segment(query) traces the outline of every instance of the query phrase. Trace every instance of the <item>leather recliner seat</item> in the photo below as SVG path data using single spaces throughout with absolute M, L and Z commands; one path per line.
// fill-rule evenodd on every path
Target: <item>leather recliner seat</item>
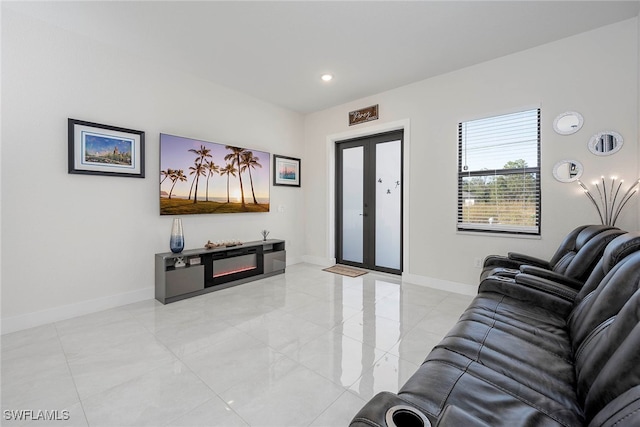
M 574 288 L 579 288 L 589 276 L 609 242 L 619 235 L 625 232 L 615 227 L 603 225 L 585 225 L 577 228 L 567 235 L 551 259 L 547 261 L 521 253 L 510 252 L 507 257 L 492 255 L 485 258 L 480 280 L 490 276 L 497 276 L 514 277 L 523 267 L 528 269 L 527 273 L 546 277 L 558 281 L 562 280 Z
M 598 286 L 604 278 L 615 266 L 629 255 L 640 250 L 640 232 L 620 234 L 606 246 L 602 256 L 592 271 L 588 279 L 580 289 L 570 286 L 571 282 L 564 279 L 554 280 L 554 276 L 536 275 L 521 273 L 512 278 L 507 278 L 500 276 L 489 276 L 482 281 L 479 286 L 479 292 L 488 291 L 497 292 L 506 295 L 510 295 L 514 293 L 532 305 L 541 305 L 549 310 L 555 310 L 556 312 L 567 313 Z M 530 287 L 530 293 L 526 294 L 520 293 L 518 287 Z M 521 271 L 529 271 L 527 267 L 523 267 Z
M 635 252 L 616 262 L 613 267 L 599 266 L 607 273 L 592 290 L 583 289 L 586 295 L 574 301 L 570 311 L 549 309 L 546 303 L 535 303 L 538 290 L 522 286 L 512 286 L 510 295 L 497 291 L 481 290 L 447 336 L 431 351 L 422 365 L 397 394 L 384 392 L 377 395 L 361 409 L 352 422 L 351 426 L 400 426 L 406 420 L 441 426 L 640 426 L 640 256 L 640 252 Z M 403 416 L 395 419 L 389 414 L 402 412 Z M 552 294 L 544 294 L 547 300 L 554 298 Z

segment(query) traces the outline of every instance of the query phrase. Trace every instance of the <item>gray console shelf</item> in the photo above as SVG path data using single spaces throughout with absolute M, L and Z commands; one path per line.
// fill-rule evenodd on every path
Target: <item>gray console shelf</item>
M 155 299 L 165 304 L 279 274 L 285 273 L 286 261 L 285 241 L 276 239 L 269 239 L 264 241 L 247 242 L 237 246 L 223 247 L 212 249 L 196 249 L 186 250 L 178 254 L 170 252 L 155 254 Z

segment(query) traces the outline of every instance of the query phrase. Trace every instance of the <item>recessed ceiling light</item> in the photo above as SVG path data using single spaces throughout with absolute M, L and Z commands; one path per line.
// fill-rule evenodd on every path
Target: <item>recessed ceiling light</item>
M 333 75 L 331 74 L 323 74 L 321 77 L 322 80 L 326 82 L 331 81 L 333 79 Z

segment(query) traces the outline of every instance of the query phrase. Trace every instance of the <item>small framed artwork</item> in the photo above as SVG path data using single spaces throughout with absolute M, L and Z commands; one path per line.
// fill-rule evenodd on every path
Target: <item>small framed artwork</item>
M 300 176 L 301 170 L 301 160 L 297 158 L 277 155 L 274 154 L 273 158 L 274 170 L 273 182 L 274 186 L 288 186 L 301 187 L 301 182 Z
M 141 131 L 77 120 L 68 118 L 68 173 L 73 174 L 106 175 L 128 177 L 144 178 L 145 174 L 144 141 L 145 133 Z

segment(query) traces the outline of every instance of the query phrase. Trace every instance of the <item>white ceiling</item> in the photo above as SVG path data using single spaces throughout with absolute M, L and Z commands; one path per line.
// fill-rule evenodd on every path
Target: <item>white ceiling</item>
M 175 67 L 271 103 L 303 113 L 316 111 L 563 38 L 639 15 L 640 1 L 629 1 L 352 1 L 221 2 L 217 1 L 149 1 L 1 2 L 4 6 L 130 52 L 164 66 Z M 321 81 L 319 76 L 326 72 L 334 73 L 335 79 L 328 84 Z

